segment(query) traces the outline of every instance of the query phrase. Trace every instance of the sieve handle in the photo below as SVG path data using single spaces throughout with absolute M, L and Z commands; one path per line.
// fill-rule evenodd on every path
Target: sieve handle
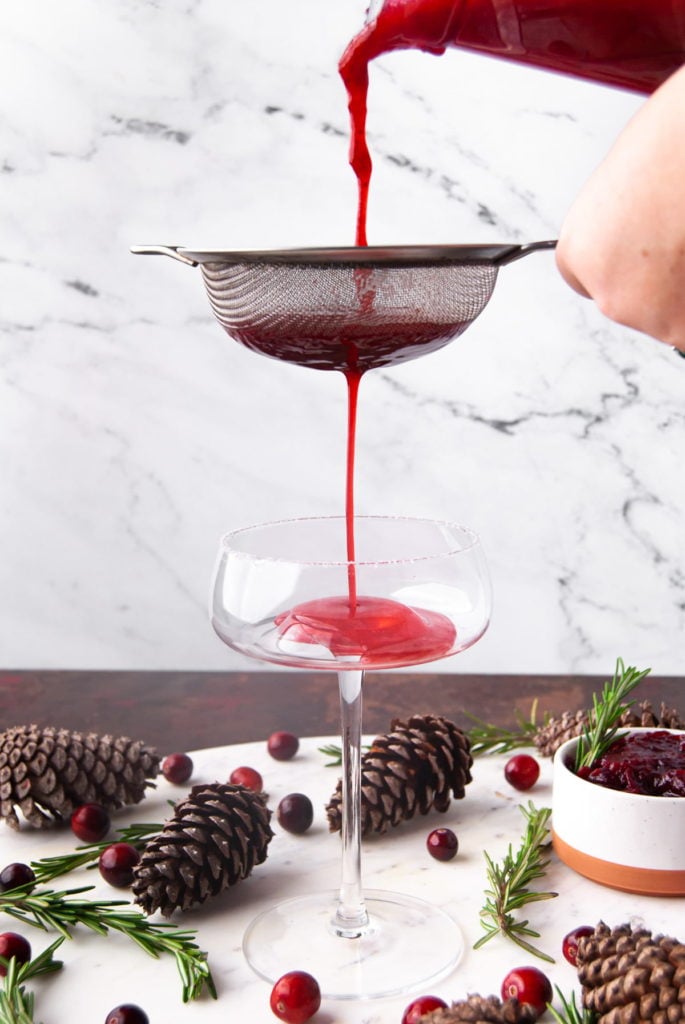
M 496 264 L 500 266 L 513 262 L 535 251 L 556 248 L 557 240 L 546 240 L 526 244 L 518 246 L 512 246 L 508 250 L 495 260 Z
M 153 245 L 144 246 L 138 245 L 130 246 L 130 252 L 134 254 L 153 255 L 165 255 L 171 257 L 191 266 L 197 266 L 197 262 L 186 256 L 179 251 L 183 247 L 179 246 Z

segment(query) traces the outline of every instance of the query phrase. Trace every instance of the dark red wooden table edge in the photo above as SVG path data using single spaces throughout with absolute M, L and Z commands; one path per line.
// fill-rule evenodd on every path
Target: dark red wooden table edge
M 302 736 L 330 735 L 338 732 L 339 710 L 337 682 L 333 673 L 266 671 L 245 672 L 56 670 L 4 670 L 0 672 L 0 729 L 31 723 L 117 734 L 142 739 L 164 752 L 189 750 L 264 739 L 274 730 L 286 729 Z M 465 727 L 470 724 L 466 712 L 502 726 L 514 726 L 517 710 L 526 715 L 537 698 L 539 715 L 590 706 L 592 694 L 600 690 L 606 677 L 595 675 L 466 674 L 417 672 L 367 674 L 364 689 L 364 729 L 368 734 L 387 731 L 393 718 L 428 712 L 445 715 Z M 638 700 L 647 698 L 657 705 L 663 701 L 685 713 L 685 677 L 648 676 L 634 693 Z

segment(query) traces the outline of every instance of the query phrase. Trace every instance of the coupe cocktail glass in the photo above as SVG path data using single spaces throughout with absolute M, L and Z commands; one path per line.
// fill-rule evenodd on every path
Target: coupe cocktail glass
M 458 924 L 444 910 L 410 896 L 362 889 L 360 815 L 362 688 L 363 670 L 412 666 L 452 655 L 473 645 L 487 629 L 491 603 L 489 576 L 479 540 L 471 530 L 453 523 L 417 518 L 378 516 L 355 518 L 355 561 L 347 560 L 345 518 L 336 516 L 280 521 L 238 530 L 222 537 L 214 580 L 211 612 L 214 629 L 226 645 L 251 657 L 285 666 L 336 671 L 339 680 L 342 748 L 342 877 L 339 891 L 311 894 L 286 900 L 257 917 L 245 934 L 243 949 L 254 972 L 272 982 L 295 965 L 314 974 L 327 998 L 358 999 L 408 993 L 450 972 L 461 957 L 464 944 Z

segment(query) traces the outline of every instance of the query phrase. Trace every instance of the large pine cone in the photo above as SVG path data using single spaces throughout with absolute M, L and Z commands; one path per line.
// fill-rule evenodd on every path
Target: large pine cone
M 582 985 L 583 1005 L 597 1014 L 597 1024 L 677 1024 L 685 1019 L 685 945 L 673 938 L 653 935 L 646 929 L 633 929 L 627 924 L 611 929 L 601 921 L 592 935 L 580 940 L 577 955 L 578 975 Z
M 390 733 L 376 737 L 370 749 L 362 755 L 361 808 L 361 834 L 382 833 L 419 813 L 425 815 L 431 810 L 445 812 L 450 803 L 450 792 L 458 799 L 463 798 L 466 786 L 471 780 L 470 768 L 473 762 L 468 737 L 453 723 L 444 717 L 429 715 L 416 715 L 405 721 L 392 720 Z M 326 808 L 330 831 L 340 831 L 342 823 L 341 807 L 342 786 L 340 781 Z
M 562 744 L 568 740 L 580 735 L 589 720 L 589 713 L 586 709 L 573 712 L 565 711 L 561 716 L 550 718 L 545 725 L 540 727 L 535 734 L 534 741 L 541 755 L 551 757 Z M 620 717 L 618 724 L 622 727 L 640 727 L 660 729 L 685 729 L 685 723 L 676 709 L 667 707 L 662 701 L 657 715 L 649 700 L 643 700 L 639 705 L 628 708 Z
M 160 755 L 152 748 L 128 738 L 29 725 L 13 727 L 0 734 L 0 816 L 14 829 L 20 828 L 17 807 L 31 826 L 38 828 L 47 827 L 60 820 L 68 820 L 76 807 L 89 802 L 99 803 L 109 811 L 141 801 L 150 782 L 159 772 Z
M 421 1024 L 459 1024 L 464 1021 L 473 1024 L 533 1024 L 537 1018 L 537 1013 L 531 1005 L 521 1003 L 515 998 L 508 998 L 503 1002 L 494 995 L 485 997 L 476 994 L 467 996 L 465 1000 L 455 1002 L 449 1007 L 431 1011 L 420 1017 Z
M 221 892 L 249 875 L 254 866 L 266 860 L 268 846 L 273 834 L 269 822 L 271 813 L 265 804 L 263 796 L 239 785 L 214 783 L 194 786 L 187 797 L 176 805 L 173 815 L 160 834 L 149 842 L 134 870 L 133 892 L 135 901 L 149 914 L 159 909 L 168 918 L 177 907 L 183 910 Z

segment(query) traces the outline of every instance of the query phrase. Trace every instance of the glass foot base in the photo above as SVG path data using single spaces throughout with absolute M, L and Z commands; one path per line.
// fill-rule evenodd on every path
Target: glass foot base
M 331 999 L 370 999 L 412 993 L 445 976 L 455 967 L 463 954 L 464 941 L 457 923 L 445 912 L 421 900 L 398 894 L 373 890 L 364 894 L 370 923 L 361 936 L 349 938 L 338 935 L 332 923 L 338 893 L 329 892 L 290 899 L 259 915 L 248 928 L 243 939 L 243 950 L 250 967 L 271 984 L 290 970 L 306 970 L 317 979 L 324 997 Z

